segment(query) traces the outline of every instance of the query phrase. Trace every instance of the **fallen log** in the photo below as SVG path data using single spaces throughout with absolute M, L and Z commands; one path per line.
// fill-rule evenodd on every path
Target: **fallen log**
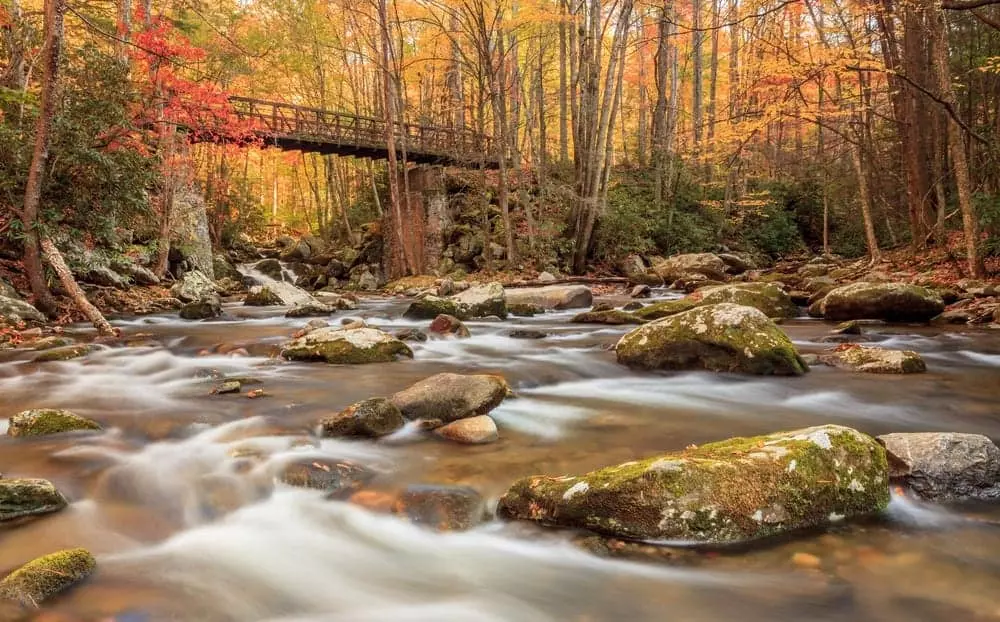
M 591 285 L 614 284 L 627 284 L 630 280 L 626 277 L 587 277 L 579 276 L 577 277 L 565 277 L 547 281 L 515 281 L 502 283 L 505 288 L 538 287 L 542 287 L 551 285 L 572 284 L 586 284 Z

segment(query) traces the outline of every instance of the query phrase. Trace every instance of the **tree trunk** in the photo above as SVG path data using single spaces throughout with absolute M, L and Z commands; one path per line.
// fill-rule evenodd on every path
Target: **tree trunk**
M 378 9 L 380 32 L 380 59 L 383 82 L 383 119 L 385 126 L 384 138 L 387 148 L 387 164 L 390 195 L 390 217 L 397 244 L 388 243 L 390 254 L 387 268 L 388 278 L 396 278 L 412 273 L 405 242 L 403 217 L 399 185 L 399 169 L 397 160 L 395 134 L 396 100 L 393 77 L 391 71 L 392 63 L 391 42 L 389 31 L 386 0 L 378 0 Z
M 881 261 L 881 255 L 875 230 L 868 180 L 868 172 L 865 154 L 865 148 L 853 141 L 849 141 L 849 148 L 858 183 L 858 193 L 862 214 L 867 247 L 869 252 L 870 262 L 874 264 Z
M 115 336 L 119 334 L 118 330 L 114 329 L 97 308 L 87 299 L 85 294 L 76 281 L 71 271 L 65 262 L 60 252 L 50 238 L 42 236 L 41 241 L 41 247 L 46 260 L 51 266 L 76 306 L 93 325 L 101 336 Z
M 692 53 L 693 57 L 692 118 L 694 143 L 696 148 L 700 146 L 702 136 L 703 114 L 703 82 L 702 78 L 703 70 L 703 56 L 702 52 L 703 42 L 703 33 L 701 29 L 701 0 L 692 0 Z
M 116 28 L 118 40 L 115 43 L 115 48 L 116 58 L 121 64 L 128 64 L 128 48 L 131 36 L 132 6 L 132 0 L 117 0 L 117 10 Z
M 714 137 L 717 107 L 717 93 L 719 60 L 720 12 L 720 0 L 712 0 L 712 22 L 710 64 L 710 78 L 707 111 L 708 122 L 707 133 L 708 140 L 712 141 Z
M 649 101 L 646 72 L 646 56 L 644 52 L 646 48 L 645 42 L 641 40 L 644 36 L 646 23 L 646 11 L 642 8 L 639 21 L 640 42 L 638 48 L 637 59 L 638 65 L 638 112 L 637 145 L 636 153 L 638 165 L 643 168 L 647 166 L 648 160 L 648 151 L 649 131 L 647 113 Z
M 43 56 L 43 78 L 38 117 L 36 124 L 34 149 L 25 188 L 23 209 L 20 215 L 25 233 L 23 263 L 37 307 L 47 314 L 55 313 L 56 303 L 47 285 L 41 260 L 40 245 L 43 236 L 39 220 L 39 209 L 46 168 L 49 157 L 50 135 L 60 94 L 60 70 L 64 30 L 64 16 L 66 9 L 66 0 L 46 0 L 45 5 L 45 44 Z
M 1 49 L 6 48 L 9 58 L 6 75 L 0 80 L 0 84 L 5 85 L 12 90 L 24 91 L 27 83 L 26 44 L 24 37 L 25 26 L 23 13 L 19 0 L 10 0 L 9 7 L 9 25 L 0 29 L 5 44 Z
M 564 165 L 569 161 L 568 138 L 568 105 L 567 98 L 568 94 L 567 73 L 567 33 L 566 20 L 567 16 L 566 5 L 568 0 L 560 0 L 560 14 L 561 18 L 559 22 L 559 130 L 560 160 Z

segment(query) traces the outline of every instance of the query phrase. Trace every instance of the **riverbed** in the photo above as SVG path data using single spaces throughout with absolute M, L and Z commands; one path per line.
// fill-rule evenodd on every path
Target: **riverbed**
M 27 351 L 0 353 L 0 432 L 11 414 L 33 407 L 64 407 L 102 422 L 105 432 L 25 440 L 0 437 L 0 471 L 4 476 L 49 478 L 72 502 L 69 510 L 0 532 L 0 570 L 61 548 L 84 546 L 98 555 L 99 570 L 89 581 L 52 603 L 44 620 L 146 622 L 168 621 L 581 621 L 875 621 L 1000 620 L 1000 505 L 931 506 L 919 503 L 896 491 L 886 516 L 737 551 L 682 552 L 674 563 L 603 558 L 579 548 L 574 534 L 491 520 L 468 532 L 442 533 L 274 481 L 283 464 L 302 457 L 348 459 L 377 470 L 381 486 L 397 489 L 409 484 L 463 484 L 494 500 L 519 476 L 570 474 L 714 440 L 833 423 L 869 432 L 972 431 L 1000 439 L 1000 331 L 981 327 L 867 326 L 883 346 L 916 350 L 926 359 L 928 373 L 904 376 L 865 375 L 819 366 L 802 378 L 757 378 L 708 373 L 641 374 L 618 365 L 610 348 L 628 328 L 569 324 L 570 311 L 500 322 L 468 321 L 472 338 L 414 343 L 415 360 L 362 366 L 284 363 L 274 353 L 305 320 L 285 319 L 281 308 L 251 308 L 230 304 L 221 320 L 188 323 L 170 315 L 117 321 L 125 341 L 75 361 L 35 364 Z M 440 371 L 502 374 L 518 394 L 493 411 L 502 440 L 479 447 L 408 437 L 380 443 L 316 439 L 315 422 L 361 399 L 390 394 Z M 406 299 L 371 298 L 332 319 L 357 316 L 390 331 L 427 324 L 400 319 Z M 781 326 L 804 354 L 831 347 L 819 341 L 832 326 L 801 318 Z M 211 371 L 258 379 L 267 396 L 211 395 Z M 513 327 L 543 331 L 545 339 L 516 339 L 507 335 Z M 77 326 L 69 332 L 86 341 L 91 332 Z M 265 456 L 248 467 L 239 455 Z

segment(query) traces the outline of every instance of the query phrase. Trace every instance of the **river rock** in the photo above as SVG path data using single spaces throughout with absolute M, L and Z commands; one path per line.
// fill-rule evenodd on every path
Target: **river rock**
M 507 333 L 507 336 L 514 339 L 545 339 L 548 335 L 546 332 L 532 329 L 513 329 Z
M 321 458 L 302 458 L 285 466 L 280 476 L 281 481 L 289 485 L 324 491 L 330 498 L 345 499 L 376 477 L 373 470 L 346 460 L 336 460 Z
M 725 281 L 727 264 L 719 256 L 709 253 L 697 253 L 695 254 L 682 254 L 671 257 L 653 266 L 653 271 L 661 278 L 668 283 L 697 274 L 716 281 Z
M 729 274 L 738 275 L 748 271 L 756 269 L 756 265 L 750 257 L 733 253 L 723 253 L 718 255 L 719 259 L 726 265 L 726 270 Z
M 547 271 L 544 271 L 537 276 L 537 281 L 542 282 L 552 282 L 556 280 L 556 277 L 551 273 Z
M 397 498 L 393 506 L 393 512 L 409 519 L 411 522 L 441 531 L 467 530 L 482 521 L 485 513 L 485 502 L 481 495 L 472 488 L 462 486 L 412 485 L 406 488 Z
M 297 304 L 285 314 L 285 317 L 290 318 L 319 317 L 328 316 L 335 312 L 335 307 L 316 301 L 303 304 Z
M 412 358 L 413 354 L 409 347 L 391 335 L 378 329 L 366 327 L 351 329 L 329 327 L 315 330 L 287 344 L 281 352 L 281 356 L 289 360 L 306 361 L 323 361 L 333 364 L 358 364 L 395 361 L 399 356 Z
M 244 302 L 244 306 L 278 306 L 282 305 L 282 300 L 268 286 L 253 286 L 249 291 Z
M 646 321 L 626 311 L 612 309 L 601 311 L 591 311 L 578 314 L 571 319 L 571 323 L 605 324 L 612 325 L 642 324 Z
M 870 283 L 860 282 L 832 289 L 820 302 L 820 309 L 825 319 L 837 321 L 856 319 L 880 319 L 899 322 L 923 322 L 928 321 L 944 311 L 945 304 L 938 294 L 924 287 L 900 283 Z
M 507 316 L 507 305 L 505 291 L 502 285 L 496 281 L 487 284 L 473 286 L 451 297 L 450 300 L 458 304 L 461 313 L 455 316 L 461 319 L 481 318 L 495 316 L 505 320 Z
M 271 258 L 262 260 L 253 265 L 253 269 L 265 275 L 274 280 L 279 281 L 283 280 L 282 266 L 279 260 Z
M 195 302 L 209 297 L 217 293 L 214 283 L 204 274 L 198 270 L 194 270 L 187 273 L 176 283 L 171 287 L 170 291 L 172 296 L 184 302 Z
M 633 287 L 630 292 L 630 297 L 634 299 L 637 298 L 649 298 L 651 295 L 651 287 L 646 284 L 638 284 Z
M 72 345 L 75 343 L 73 339 L 68 337 L 55 335 L 49 335 L 51 336 L 41 337 L 32 341 L 28 344 L 33 350 L 38 351 L 50 350 L 56 348 L 64 347 Z
M 651 304 L 644 307 L 634 312 L 634 315 L 644 320 L 656 320 L 690 310 L 699 306 L 700 302 L 690 298 L 680 298 L 682 299 L 668 300 Z
M 450 299 L 431 295 L 428 295 L 413 301 L 404 312 L 403 317 L 410 319 L 428 319 L 432 320 L 440 315 L 447 315 L 458 317 L 462 312 L 457 303 Z
M 934 432 L 930 433 L 895 433 L 879 436 L 878 440 L 886 449 L 891 479 L 907 486 L 924 499 L 956 501 L 967 500 L 995 500 L 1000 498 L 1000 449 L 986 436 L 974 434 Z
M 875 440 L 851 428 L 827 425 L 749 438 L 737 438 L 597 470 L 582 476 L 528 477 L 515 482 L 499 501 L 498 516 L 562 527 L 588 529 L 611 536 L 641 540 L 663 540 L 705 543 L 735 543 L 761 539 L 800 529 L 821 526 L 845 519 L 880 513 L 889 502 L 888 473 L 885 452 Z
M 44 322 L 46 319 L 44 315 L 34 307 L 28 303 L 18 299 L 4 296 L 0 296 L 0 323 L 17 324 L 21 322 Z
M 917 352 L 853 345 L 840 349 L 832 354 L 820 356 L 820 361 L 838 367 L 843 367 L 854 371 L 881 374 L 900 374 L 921 373 L 926 371 L 926 364 Z
M 67 501 L 59 491 L 49 481 L 42 479 L 0 479 L 0 523 L 8 521 L 51 513 L 61 510 L 67 506 Z
M 242 273 L 237 269 L 225 254 L 217 253 L 213 255 L 213 263 L 214 275 L 216 279 L 230 278 L 238 281 L 242 281 L 243 277 Z
M 68 346 L 53 348 L 40 352 L 33 357 L 32 362 L 43 362 L 66 361 L 84 357 L 93 352 L 100 350 L 100 347 L 94 344 L 76 344 Z
M 117 288 L 123 288 L 125 284 L 122 276 L 107 266 L 100 265 L 96 265 L 89 268 L 81 278 L 86 282 L 91 283 L 99 286 Z
M 519 288 L 506 289 L 507 301 L 509 305 L 535 305 L 547 310 L 553 310 L 577 308 L 589 308 L 593 303 L 593 294 L 588 286 L 576 284 L 578 285 L 554 285 L 541 287 Z
M 36 609 L 52 596 L 72 587 L 90 576 L 96 568 L 96 560 L 87 549 L 77 548 L 49 554 L 31 561 L 12 572 L 0 581 L 0 601 L 14 602 L 27 609 Z
M 391 434 L 405 425 L 405 419 L 397 406 L 385 398 L 372 398 L 354 404 L 333 416 L 321 420 L 320 424 L 322 435 L 329 437 L 352 437 L 375 438 Z
M 429 340 L 427 334 L 420 330 L 415 328 L 406 328 L 400 330 L 395 333 L 395 337 L 401 341 L 408 342 L 406 341 L 417 342 L 425 342 Z
M 699 298 L 702 304 L 730 303 L 757 308 L 770 318 L 795 318 L 798 314 L 798 308 L 792 301 L 789 295 L 779 287 L 771 283 L 738 283 L 711 287 L 698 290 L 695 296 Z
M 488 414 L 456 420 L 433 431 L 438 436 L 448 440 L 465 444 L 487 444 L 499 440 L 498 430 L 495 421 Z
M 480 374 L 476 375 L 466 375 L 450 373 L 440 373 L 425 379 L 393 395 L 390 399 L 400 410 L 405 418 L 412 420 L 439 421 L 447 423 L 461 419 L 486 414 L 500 404 L 511 390 L 505 381 L 501 376 Z
M 179 315 L 182 319 L 191 320 L 198 320 L 215 318 L 222 315 L 222 308 L 221 301 L 218 295 L 210 295 L 203 299 L 185 304 L 179 311 Z
M 75 431 L 89 431 L 102 430 L 102 426 L 95 421 L 75 414 L 67 410 L 53 409 L 34 409 L 17 413 L 10 418 L 7 432 L 8 436 L 15 437 L 40 436 Z
M 725 303 L 700 307 L 661 319 L 634 329 L 621 338 L 616 348 L 618 362 L 633 368 L 675 370 L 700 369 L 768 375 L 801 375 L 809 370 L 786 335 L 762 312 L 754 308 Z
M 545 313 L 545 309 L 539 305 L 527 303 L 520 303 L 518 304 L 508 304 L 508 310 L 509 314 L 519 317 L 532 317 L 536 315 Z
M 429 331 L 433 334 L 444 337 L 469 338 L 471 334 L 467 327 L 457 318 L 450 315 L 443 314 L 436 317 L 429 326 Z

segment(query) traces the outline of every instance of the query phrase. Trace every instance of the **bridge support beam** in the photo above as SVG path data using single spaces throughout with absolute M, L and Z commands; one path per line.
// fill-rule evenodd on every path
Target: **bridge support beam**
M 444 182 L 443 170 L 440 166 L 420 165 L 411 167 L 400 176 L 400 189 L 409 188 L 409 193 L 401 192 L 401 210 L 403 218 L 402 226 L 398 228 L 392 209 L 387 210 L 383 230 L 386 236 L 385 254 L 383 262 L 387 278 L 394 279 L 407 275 L 407 265 L 400 260 L 405 256 L 416 274 L 432 274 L 439 264 L 444 247 L 444 233 L 450 222 L 447 193 Z M 403 239 L 398 239 L 401 230 Z

